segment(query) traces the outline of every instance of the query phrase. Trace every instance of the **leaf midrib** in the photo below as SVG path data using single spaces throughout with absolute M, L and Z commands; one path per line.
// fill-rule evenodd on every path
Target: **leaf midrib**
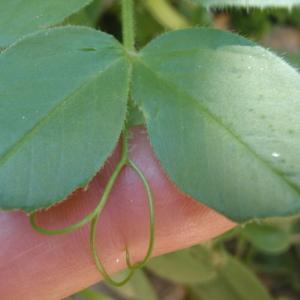
M 237 45 L 233 44 L 231 45 L 227 45 L 220 47 L 204 47 L 198 46 L 200 47 L 194 47 L 183 49 L 177 49 L 161 51 L 162 50 L 154 51 L 151 53 L 144 52 L 143 55 L 143 57 L 153 57 L 153 54 L 159 54 L 160 56 L 167 55 L 165 56 L 176 55 L 187 54 L 191 53 L 196 54 L 201 54 L 203 51 L 220 50 L 218 51 L 226 49 L 228 47 L 234 46 L 238 46 L 247 48 L 254 47 L 260 47 L 260 46 L 253 44 Z
M 167 88 L 173 92 L 180 96 L 181 95 L 188 99 L 191 103 L 193 105 L 203 113 L 207 115 L 211 119 L 215 122 L 221 127 L 239 143 L 259 161 L 268 169 L 275 174 L 283 181 L 293 190 L 300 196 L 300 189 L 297 185 L 290 181 L 284 176 L 281 173 L 281 172 L 274 168 L 266 161 L 259 156 L 259 154 L 254 151 L 247 143 L 243 141 L 239 135 L 229 128 L 216 116 L 205 106 L 202 104 L 194 97 L 184 90 L 179 88 L 179 87 L 160 74 L 160 73 L 153 69 L 138 57 L 137 61 L 152 73 L 160 82 L 164 82 Z
M 103 69 L 98 73 L 90 77 L 85 81 L 70 94 L 61 100 L 44 115 L 28 130 L 8 148 L 0 158 L 0 167 L 12 156 L 28 141 L 33 137 L 36 132 L 51 120 L 51 117 L 55 116 L 56 113 L 60 112 L 60 108 L 63 106 L 78 93 L 88 85 L 91 81 L 96 79 L 101 76 L 106 72 L 123 60 L 123 57 L 120 57 L 109 64 Z

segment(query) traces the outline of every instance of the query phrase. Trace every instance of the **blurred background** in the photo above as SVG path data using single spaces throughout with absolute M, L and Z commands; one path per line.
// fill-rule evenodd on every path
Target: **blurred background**
M 300 300 L 300 216 L 287 218 L 272 219 L 261 221 L 257 220 L 245 225 L 240 226 L 220 237 L 205 244 L 200 245 L 153 259 L 144 270 L 138 271 L 131 281 L 124 287 L 116 289 L 104 283 L 100 283 L 67 299 L 81 300 L 85 299 L 100 300 L 125 299 L 144 300 L 270 300 Z M 284 9 L 206 9 L 187 0 L 136 0 L 136 19 L 137 49 L 141 48 L 156 36 L 166 31 L 193 26 L 208 26 L 233 31 L 253 40 L 275 52 L 299 70 L 300 66 L 300 7 L 292 10 Z M 119 39 L 121 38 L 120 1 L 108 0 L 95 0 L 91 5 L 67 19 L 65 23 L 95 27 L 112 34 Z

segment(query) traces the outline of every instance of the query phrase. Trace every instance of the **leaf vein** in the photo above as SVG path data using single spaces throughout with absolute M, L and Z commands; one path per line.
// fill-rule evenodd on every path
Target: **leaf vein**
M 172 82 L 170 81 L 157 71 L 153 69 L 143 61 L 139 59 L 138 62 L 140 63 L 149 71 L 161 82 L 164 82 L 167 88 L 173 92 L 180 96 L 181 95 L 188 99 L 190 103 L 216 123 L 221 127 L 238 142 L 259 161 L 268 169 L 270 170 L 283 180 L 288 186 L 298 194 L 300 194 L 300 188 L 294 183 L 289 180 L 278 170 L 274 168 L 266 161 L 260 157 L 258 153 L 251 148 L 239 135 L 225 125 L 222 120 L 221 120 L 216 116 L 205 106 L 198 101 L 195 97 L 191 95 L 186 91 L 180 88 Z
M 23 134 L 22 137 L 15 141 L 13 145 L 8 148 L 0 158 L 0 165 L 3 165 L 13 155 L 18 152 L 22 145 L 32 138 L 36 132 L 46 124 L 56 113 L 60 112 L 61 107 L 71 100 L 72 98 L 89 84 L 91 80 L 97 79 L 99 75 L 100 78 L 103 74 L 111 69 L 111 68 L 122 60 L 122 57 L 115 60 L 98 73 L 93 76 L 89 77 L 86 81 L 77 88 L 69 95 L 60 101 L 49 111 L 36 122 L 33 127 L 32 127 Z

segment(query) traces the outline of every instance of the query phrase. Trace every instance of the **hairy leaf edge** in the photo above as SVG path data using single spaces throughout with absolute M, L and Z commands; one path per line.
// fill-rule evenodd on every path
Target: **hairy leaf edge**
M 133 61 L 135 63 L 141 64 L 147 68 L 149 68 L 141 59 L 144 55 L 147 56 L 147 53 L 142 53 L 147 50 L 147 48 L 161 39 L 165 36 L 170 35 L 176 34 L 178 32 L 185 32 L 199 30 L 205 30 L 215 32 L 222 32 L 230 36 L 234 36 L 238 37 L 248 43 L 249 46 L 253 46 L 258 47 L 263 50 L 267 52 L 276 59 L 277 59 L 282 63 L 293 69 L 297 74 L 299 74 L 298 70 L 288 62 L 271 51 L 261 46 L 254 42 L 249 40 L 238 34 L 216 29 L 202 27 L 195 27 L 197 28 L 180 29 L 175 31 L 169 32 L 164 33 L 158 36 L 151 41 L 144 47 L 140 51 Z M 188 193 L 184 191 L 177 185 L 168 172 L 159 158 L 159 156 L 152 143 L 150 133 L 149 135 L 149 141 L 161 168 L 166 176 L 173 185 L 182 193 L 186 196 L 195 201 L 213 209 L 217 211 L 233 221 L 241 223 L 246 223 L 254 221 L 260 219 L 265 219 L 265 220 L 276 217 L 286 217 L 294 215 L 298 213 L 294 211 L 292 212 L 288 210 L 282 214 L 277 216 L 267 216 L 269 215 L 254 216 L 250 219 L 234 219 L 228 216 L 222 211 L 205 203 L 200 200 L 198 200 Z M 143 113 L 146 121 L 145 125 L 149 133 L 147 115 L 144 111 L 143 107 L 133 98 L 134 102 Z M 285 183 L 292 188 L 299 197 L 300 195 L 300 188 L 293 184 L 293 182 L 291 186 L 289 182 Z M 251 150 L 251 154 L 259 158 L 260 161 L 269 168 L 268 163 L 261 159 L 257 153 Z M 276 176 L 284 177 L 279 171 L 275 170 Z M 246 143 L 242 143 L 247 149 L 251 149 Z M 158 74 L 150 68 L 151 72 L 158 77 Z M 166 78 L 165 83 L 170 84 Z M 271 168 L 271 172 L 273 173 L 274 168 Z M 166 53 L 171 52 L 167 50 Z M 226 130 L 227 132 L 227 128 L 223 126 Z M 154 54 L 149 54 L 150 56 Z
M 88 2 L 83 6 L 81 6 L 75 9 L 69 14 L 53 24 L 45 25 L 46 27 L 42 29 L 37 29 L 29 33 L 23 35 L 16 39 L 11 43 L 7 45 L 0 45 L 0 55 L 6 50 L 12 46 L 13 46 L 24 39 L 33 35 L 53 29 L 69 27 L 82 27 L 91 29 L 93 29 L 87 26 L 73 25 L 63 25 L 62 23 L 66 20 L 71 16 L 79 12 L 86 7 L 91 4 L 94 0 L 88 0 Z
M 112 154 L 117 145 L 128 114 L 127 108 L 128 100 L 129 95 L 130 95 L 132 79 L 132 64 L 130 61 L 130 56 L 123 47 L 123 45 L 116 40 L 113 36 L 107 33 L 100 31 L 94 29 L 89 27 L 84 26 L 72 25 L 64 26 L 46 29 L 47 30 L 42 30 L 25 35 L 10 45 L 1 52 L 0 51 L 0 56 L 19 44 L 28 39 L 37 35 L 41 35 L 46 33 L 50 31 L 56 31 L 68 29 L 79 29 L 88 30 L 92 32 L 99 33 L 109 37 L 115 40 L 119 44 L 120 48 L 124 50 L 124 61 L 127 61 L 128 66 L 127 87 L 127 93 L 126 91 L 127 98 L 125 102 L 125 109 L 123 121 L 121 128 L 119 129 L 119 133 L 114 144 L 111 148 L 110 154 L 108 155 L 102 164 L 95 173 L 83 182 L 78 185 L 69 193 L 63 198 L 59 200 L 55 201 L 50 201 L 54 203 L 45 207 L 41 207 L 33 210 L 29 210 L 20 208 L 5 209 L 0 207 L 0 211 L 7 211 L 11 212 L 16 211 L 24 211 L 27 215 L 40 211 L 46 211 L 67 200 L 79 189 L 83 189 L 86 190 L 91 182 L 96 176 L 98 172 L 102 170 Z M 103 72 L 107 71 L 114 63 L 121 61 L 121 56 L 120 58 L 103 70 Z M 75 92 L 82 87 L 87 83 L 83 83 L 79 88 L 77 88 Z M 0 158 L 0 163 L 3 158 Z

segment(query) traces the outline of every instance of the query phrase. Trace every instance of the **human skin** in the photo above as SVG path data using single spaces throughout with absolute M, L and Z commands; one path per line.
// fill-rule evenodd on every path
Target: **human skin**
M 69 234 L 54 236 L 44 236 L 34 231 L 29 224 L 27 216 L 22 212 L 0 212 L 0 299 L 13 300 L 33 300 L 37 299 L 50 300 L 57 300 L 68 296 L 99 281 L 101 278 L 91 257 L 88 241 L 89 225 Z M 179 191 L 176 187 L 166 176 L 151 149 L 146 132 L 142 126 L 130 131 L 130 157 L 143 171 L 151 186 L 155 201 L 155 222 L 156 226 L 154 256 L 173 251 L 206 241 L 232 228 L 234 223 L 212 210 Z M 143 186 L 136 174 L 126 166 L 122 172 L 115 185 L 108 203 L 103 211 L 97 229 L 97 245 L 100 257 L 110 273 L 116 272 L 125 268 L 125 248 L 128 247 L 133 262 L 142 259 L 147 248 L 149 234 L 147 201 Z M 78 190 L 71 195 L 68 200 L 38 215 L 39 224 L 49 228 L 59 228 L 79 220 L 95 206 L 117 159 L 117 152 L 108 161 L 103 169 L 93 180 L 86 190 Z

